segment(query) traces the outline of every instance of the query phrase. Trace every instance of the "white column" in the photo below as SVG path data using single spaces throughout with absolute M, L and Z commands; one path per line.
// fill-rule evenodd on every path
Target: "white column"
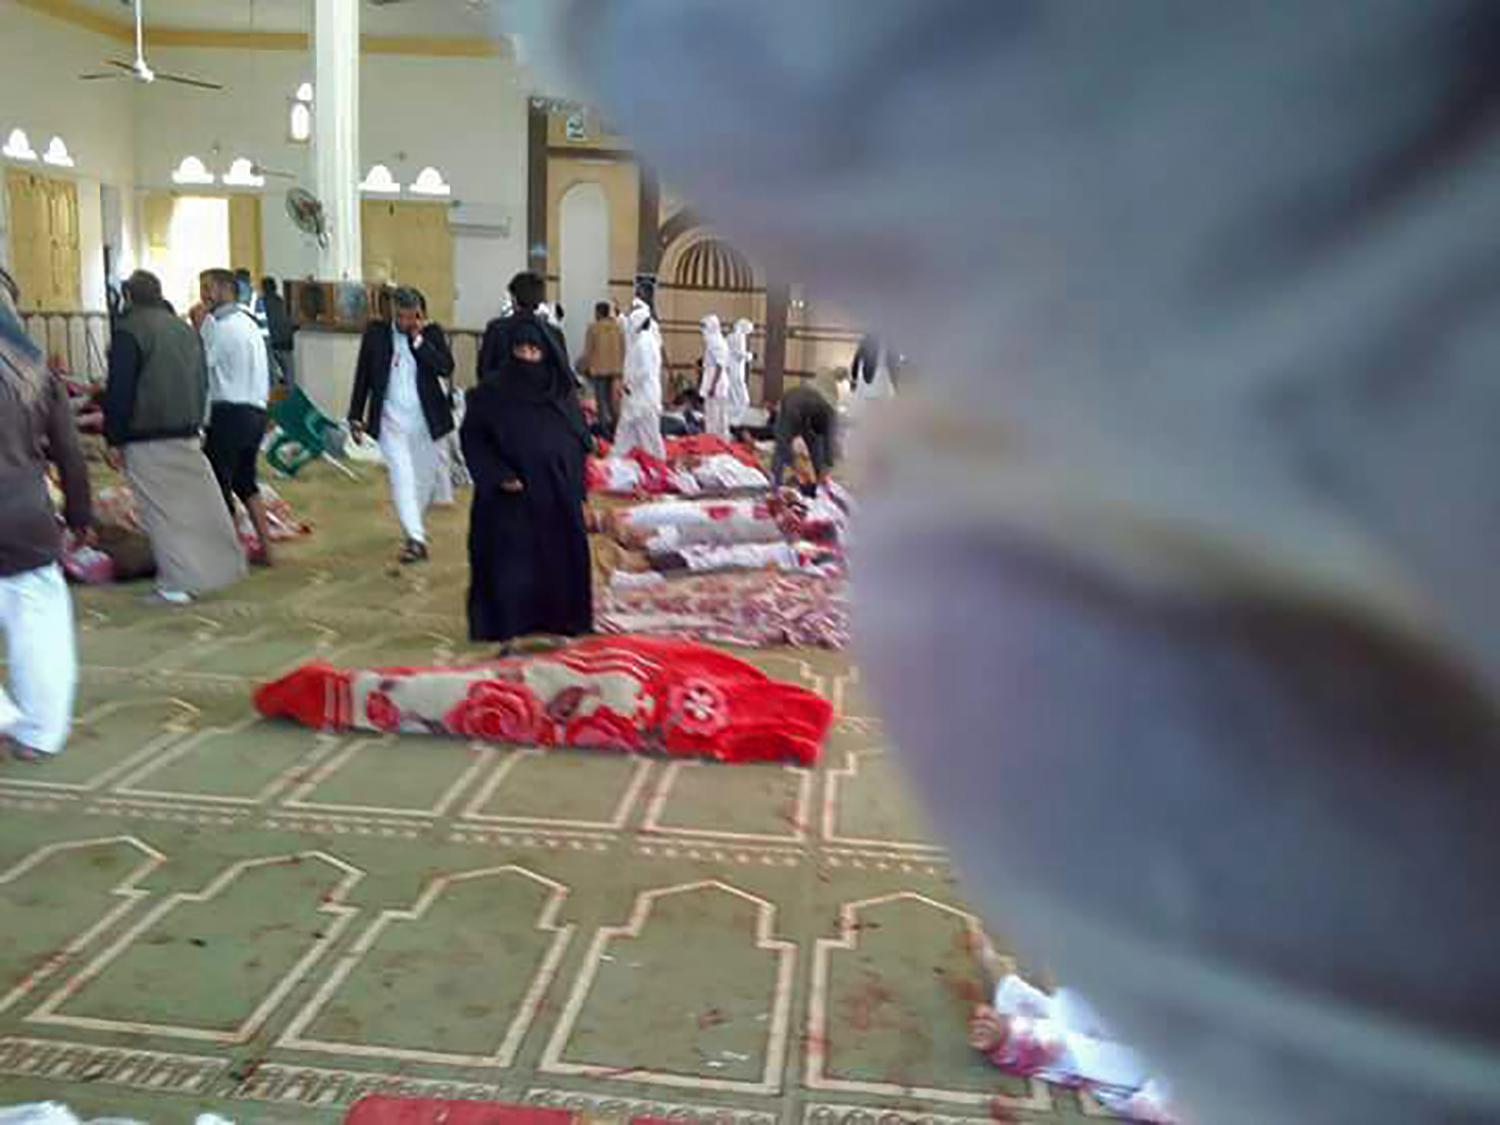
M 315 70 L 314 103 L 315 193 L 323 203 L 329 244 L 320 251 L 319 276 L 327 280 L 359 280 L 362 275 L 359 182 L 361 175 L 359 165 L 359 0 L 316 0 L 314 31 Z

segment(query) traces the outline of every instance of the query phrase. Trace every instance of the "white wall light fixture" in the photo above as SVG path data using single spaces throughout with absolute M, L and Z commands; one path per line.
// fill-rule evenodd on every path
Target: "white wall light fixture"
M 215 176 L 209 172 L 203 162 L 195 156 L 185 156 L 171 175 L 173 182 L 182 185 L 208 185 L 215 183 Z
M 313 86 L 311 82 L 305 81 L 297 88 L 295 95 L 295 100 L 301 103 L 311 105 L 313 101 Z
M 61 137 L 54 135 L 50 140 L 48 145 L 42 156 L 43 161 L 50 165 L 70 168 L 75 166 L 75 162 L 66 145 Z
M 19 128 L 13 128 L 4 146 L 0 148 L 0 153 L 13 160 L 30 161 L 37 161 L 37 155 L 30 142 L 25 131 Z
M 445 182 L 439 170 L 432 166 L 428 166 L 423 168 L 409 188 L 410 193 L 431 196 L 440 196 L 445 197 L 451 195 L 451 186 Z
M 369 170 L 365 178 L 359 186 L 362 191 L 375 194 L 400 194 L 400 186 L 395 180 L 389 168 L 385 164 L 375 163 Z
M 264 186 L 266 177 L 255 173 L 253 162 L 247 158 L 239 157 L 232 161 L 228 171 L 223 176 L 222 183 L 229 186 L 254 187 Z

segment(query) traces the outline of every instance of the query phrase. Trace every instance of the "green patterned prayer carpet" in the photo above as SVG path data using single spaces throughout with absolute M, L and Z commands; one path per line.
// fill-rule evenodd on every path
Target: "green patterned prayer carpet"
M 77 592 L 83 670 L 77 730 L 64 756 L 46 766 L 0 763 L 0 1104 L 43 1097 L 165 1125 L 210 1108 L 240 1122 L 333 1122 L 365 1092 L 476 1098 L 713 1122 L 987 1121 L 997 1095 L 1019 1120 L 1063 1121 L 1098 1115 L 1073 1094 L 999 1075 L 965 1045 L 965 1019 L 981 988 L 968 950 L 975 927 L 944 852 L 928 841 L 845 658 L 781 650 L 746 654 L 770 673 L 829 695 L 840 715 L 821 767 L 719 766 L 592 753 L 473 747 L 441 739 L 331 735 L 256 720 L 249 701 L 253 684 L 311 657 L 347 664 L 432 664 L 481 655 L 463 642 L 465 510 L 435 512 L 432 563 L 402 572 L 380 469 L 355 485 L 316 465 L 282 491 L 318 530 L 232 591 L 183 610 L 147 605 L 139 584 Z

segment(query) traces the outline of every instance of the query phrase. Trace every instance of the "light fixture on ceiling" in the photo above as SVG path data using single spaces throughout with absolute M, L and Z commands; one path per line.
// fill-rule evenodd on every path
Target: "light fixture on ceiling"
M 381 163 L 375 163 L 369 170 L 365 178 L 359 186 L 362 191 L 378 194 L 400 194 L 400 186 L 395 180 L 389 168 Z
M 445 182 L 439 170 L 432 166 L 426 166 L 421 170 L 416 179 L 409 187 L 411 193 L 432 196 L 451 196 L 451 186 Z
M 74 159 L 68 150 L 65 143 L 61 137 L 54 135 L 50 140 L 48 145 L 42 156 L 43 161 L 50 165 L 61 167 L 73 167 L 75 163 Z
M 239 157 L 232 161 L 228 170 L 222 178 L 222 183 L 231 186 L 259 187 L 265 184 L 265 175 L 258 174 L 255 166 L 249 158 Z
M 30 142 L 24 130 L 20 128 L 13 128 L 4 146 L 0 148 L 0 153 L 11 159 L 25 161 L 37 161 L 37 155 Z
M 185 185 L 206 185 L 215 183 L 215 176 L 208 171 L 203 161 L 194 155 L 184 157 L 171 176 L 174 183 Z

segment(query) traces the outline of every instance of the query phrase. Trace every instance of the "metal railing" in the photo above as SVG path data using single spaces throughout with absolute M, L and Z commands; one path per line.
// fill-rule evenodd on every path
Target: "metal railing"
M 28 333 L 46 355 L 49 364 L 61 364 L 64 372 L 76 381 L 103 382 L 107 374 L 107 359 L 110 334 L 110 321 L 107 312 L 77 311 L 71 312 L 23 311 L 19 313 Z

